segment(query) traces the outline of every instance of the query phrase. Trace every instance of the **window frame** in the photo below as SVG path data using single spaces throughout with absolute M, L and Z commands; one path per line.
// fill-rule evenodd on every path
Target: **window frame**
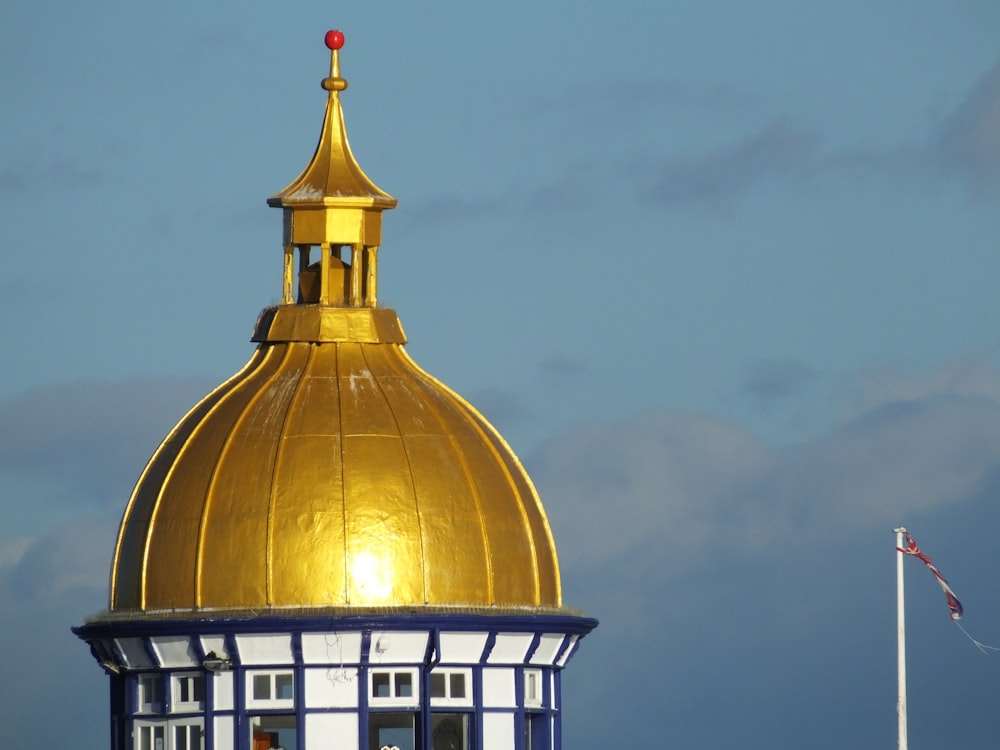
M 207 678 L 205 672 L 178 672 L 170 675 L 171 704 L 170 705 L 170 713 L 187 713 L 204 711 L 206 703 Z M 185 701 L 181 699 L 182 689 L 182 682 L 190 681 L 188 688 L 192 699 Z M 196 698 L 198 694 L 197 684 L 200 680 L 200 698 Z
M 472 683 L 472 668 L 452 668 L 436 668 L 431 671 L 428 678 L 431 682 L 430 702 L 432 706 L 452 706 L 469 707 L 473 706 Z M 445 677 L 445 696 L 433 696 L 433 682 L 435 676 Z M 453 696 L 452 691 L 453 685 L 452 681 L 455 676 L 463 677 L 464 696 Z
M 138 673 L 135 685 L 136 694 L 136 715 L 159 715 L 163 713 L 165 705 L 164 674 L 156 672 Z M 158 698 L 158 700 L 147 700 L 147 697 Z M 149 697 L 149 691 L 157 694 Z M 149 690 L 148 686 L 153 686 L 155 690 Z
M 525 669 L 523 673 L 523 703 L 525 707 L 536 708 L 544 707 L 544 698 L 545 694 L 544 685 L 544 675 L 541 669 Z
M 132 737 L 135 750 L 178 750 L 178 744 L 177 739 L 179 730 L 184 730 L 187 737 L 184 743 L 184 750 L 204 750 L 205 746 L 204 733 L 204 717 L 186 717 L 171 719 L 138 718 L 133 723 Z M 192 731 L 198 731 L 198 745 L 193 748 L 190 740 Z M 156 743 L 157 739 L 162 739 L 163 743 L 161 748 L 157 748 Z
M 169 750 L 181 750 L 178 746 L 177 738 L 179 730 L 184 729 L 187 736 L 183 750 L 204 750 L 205 746 L 203 720 L 191 718 L 189 719 L 182 719 L 169 722 L 170 730 L 169 734 L 170 738 L 170 743 Z M 192 747 L 190 740 L 190 735 L 193 730 L 198 731 L 198 742 L 197 747 Z
M 421 701 L 421 688 L 419 670 L 415 667 L 382 668 L 382 667 L 368 669 L 368 705 L 373 706 L 419 706 Z M 388 675 L 389 679 L 390 695 L 386 696 L 375 695 L 375 686 L 376 676 Z M 399 686 L 398 679 L 402 674 L 410 677 L 411 695 L 399 695 L 397 691 Z
M 265 670 L 246 670 L 246 704 L 248 708 L 264 708 L 285 709 L 294 708 L 296 695 L 295 680 L 295 670 L 289 669 Z M 257 698 L 255 694 L 255 682 L 257 677 L 269 677 L 269 688 L 270 698 Z M 278 678 L 290 678 L 291 697 L 277 697 L 279 693 Z

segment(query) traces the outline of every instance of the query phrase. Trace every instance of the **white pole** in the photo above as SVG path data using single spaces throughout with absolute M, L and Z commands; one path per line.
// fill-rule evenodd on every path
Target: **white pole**
M 905 622 L 904 599 L 903 563 L 904 553 L 897 551 L 897 646 L 898 684 L 897 713 L 898 725 L 897 729 L 898 745 L 898 750 L 907 750 L 906 668 L 905 661 Z M 907 530 L 903 527 L 895 528 L 897 550 L 904 548 L 904 534 Z

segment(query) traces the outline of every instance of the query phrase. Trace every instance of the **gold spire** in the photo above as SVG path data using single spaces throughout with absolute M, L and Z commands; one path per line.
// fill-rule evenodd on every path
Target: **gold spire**
M 396 206 L 396 199 L 376 186 L 357 163 L 349 146 L 339 93 L 347 88 L 347 81 L 340 76 L 339 52 L 345 35 L 333 29 L 326 34 L 326 45 L 331 51 L 330 75 L 321 82 L 329 97 L 319 143 L 310 163 L 292 183 L 268 199 L 268 205 L 284 209 L 284 268 L 281 306 L 264 311 L 255 331 L 254 341 L 358 341 L 402 343 L 406 341 L 394 312 L 377 309 L 377 252 L 380 244 L 382 211 Z M 294 256 L 299 253 L 297 270 Z M 317 247 L 319 258 L 312 257 Z

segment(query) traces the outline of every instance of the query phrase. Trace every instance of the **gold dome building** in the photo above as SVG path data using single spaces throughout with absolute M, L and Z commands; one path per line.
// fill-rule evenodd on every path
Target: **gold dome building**
M 397 203 L 368 178 L 350 152 L 341 107 L 340 32 L 327 33 L 331 62 L 325 119 L 315 155 L 300 176 L 267 202 L 284 212 L 284 262 L 282 304 L 262 311 L 252 338 L 259 346 L 244 368 L 201 400 L 166 437 L 142 472 L 124 513 L 112 562 L 109 609 L 75 630 L 110 676 L 112 750 L 378 750 L 536 750 L 561 748 L 561 673 L 580 641 L 598 623 L 563 607 L 556 550 L 545 512 L 527 474 L 505 441 L 474 407 L 416 365 L 404 351 L 405 336 L 395 312 L 377 305 L 377 285 L 382 213 Z

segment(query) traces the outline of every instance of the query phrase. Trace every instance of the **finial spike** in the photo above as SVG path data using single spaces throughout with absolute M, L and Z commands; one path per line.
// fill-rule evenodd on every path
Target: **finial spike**
M 340 75 L 339 50 L 343 47 L 345 40 L 344 34 L 338 30 L 329 30 L 325 35 L 324 41 L 326 46 L 331 50 L 330 76 L 322 81 L 322 87 L 331 93 L 347 89 L 347 82 Z

